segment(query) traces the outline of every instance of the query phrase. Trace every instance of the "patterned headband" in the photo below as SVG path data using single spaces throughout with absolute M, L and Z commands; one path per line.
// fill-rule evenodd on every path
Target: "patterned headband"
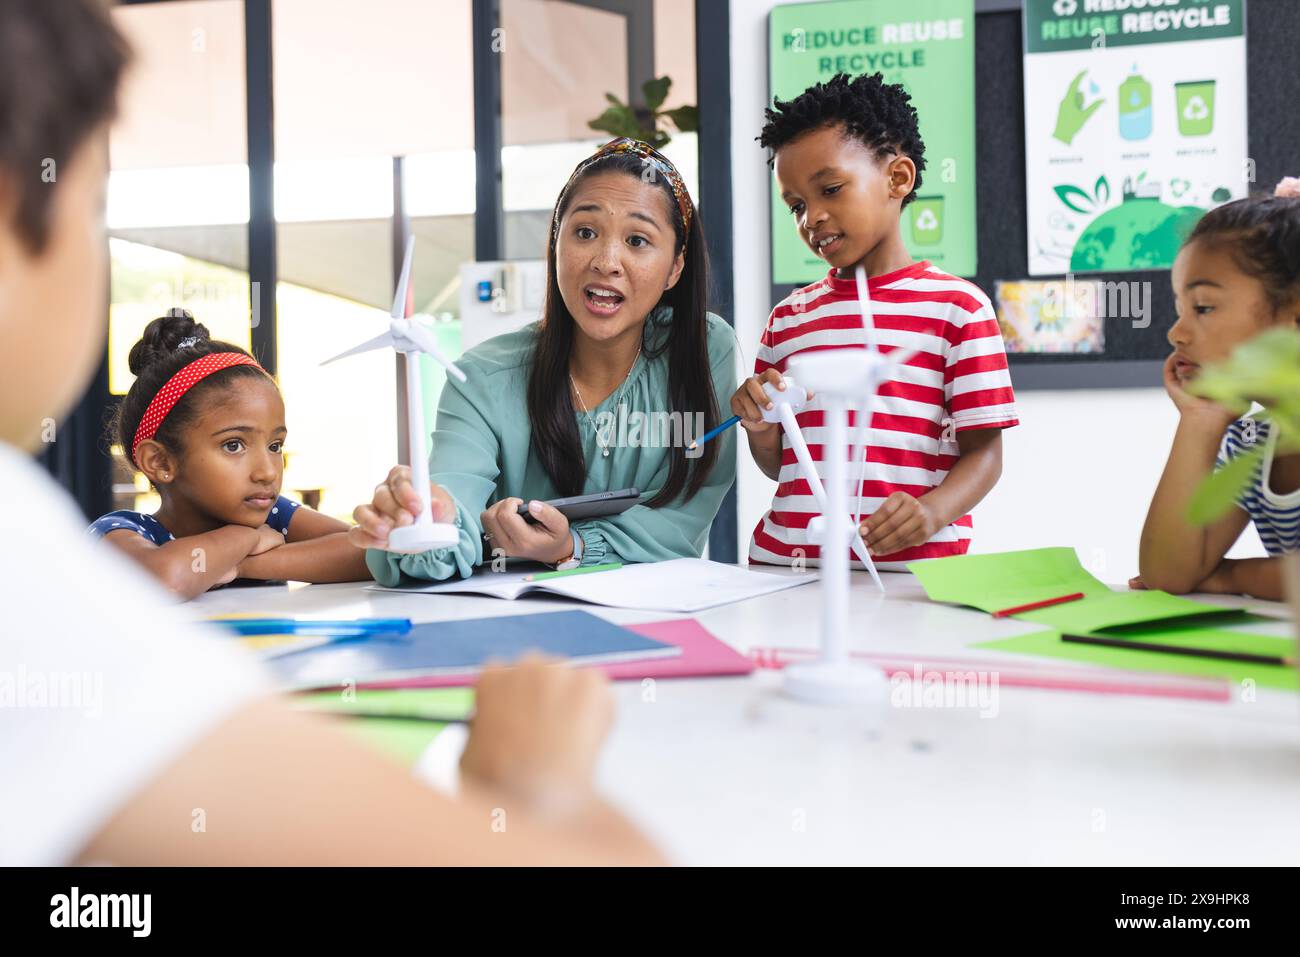
M 641 158 L 644 168 L 652 169 L 664 177 L 673 193 L 683 224 L 683 248 L 688 235 L 694 208 L 688 192 L 677 170 L 670 160 L 653 147 L 643 141 L 625 137 L 620 137 L 606 143 L 576 167 L 558 196 L 553 219 L 553 231 L 558 231 L 560 209 L 573 186 L 585 170 L 598 161 L 612 155 L 626 154 Z
M 261 369 L 260 365 L 250 356 L 234 352 L 222 352 L 205 355 L 185 365 L 167 381 L 149 403 L 137 428 L 130 451 L 130 458 L 134 463 L 136 450 L 142 442 L 153 438 L 168 413 L 192 387 L 208 376 L 223 369 L 240 365 L 250 365 Z

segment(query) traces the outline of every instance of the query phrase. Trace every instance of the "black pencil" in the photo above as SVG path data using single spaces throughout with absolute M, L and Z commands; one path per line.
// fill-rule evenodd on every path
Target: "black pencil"
M 1175 654 L 1258 664 L 1294 666 L 1294 660 L 1283 656 L 1267 655 L 1136 641 L 1121 638 L 1091 635 L 1062 634 L 1062 640 L 1067 642 L 1163 653 Z

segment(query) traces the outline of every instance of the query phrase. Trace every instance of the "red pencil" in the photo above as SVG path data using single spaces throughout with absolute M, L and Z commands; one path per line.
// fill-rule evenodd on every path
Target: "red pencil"
M 1027 604 L 999 610 L 992 613 L 993 618 L 1002 618 L 1084 598 L 1084 593 L 1080 592 L 1061 596 Z

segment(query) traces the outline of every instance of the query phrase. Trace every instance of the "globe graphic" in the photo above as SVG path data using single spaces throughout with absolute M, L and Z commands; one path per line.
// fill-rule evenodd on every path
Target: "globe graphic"
M 1117 271 L 1167 268 L 1173 261 L 1182 242 L 1205 211 L 1195 206 L 1171 207 L 1155 199 L 1135 198 L 1101 214 L 1086 227 L 1076 243 L 1070 261 L 1070 271 Z

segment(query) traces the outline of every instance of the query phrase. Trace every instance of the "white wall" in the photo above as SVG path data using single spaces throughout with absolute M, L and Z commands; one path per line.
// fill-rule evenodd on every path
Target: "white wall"
M 988 552 L 1054 545 L 1073 545 L 1089 570 L 1115 584 L 1137 573 L 1138 536 L 1150 497 L 1163 467 L 1176 420 L 1173 407 L 1160 388 L 1155 389 L 1022 391 L 1017 396 L 1021 425 L 1004 434 L 1004 475 L 996 488 L 974 512 L 975 532 L 972 550 Z M 736 325 L 747 369 L 752 369 L 753 357 L 769 311 L 770 271 L 769 169 L 754 138 L 761 127 L 767 88 L 767 18 L 772 0 L 731 0 L 732 165 Z M 775 487 L 754 465 L 742 438 L 738 474 L 740 556 L 747 554 L 749 533 L 769 503 Z M 1251 528 L 1231 554 L 1263 554 L 1258 538 Z

